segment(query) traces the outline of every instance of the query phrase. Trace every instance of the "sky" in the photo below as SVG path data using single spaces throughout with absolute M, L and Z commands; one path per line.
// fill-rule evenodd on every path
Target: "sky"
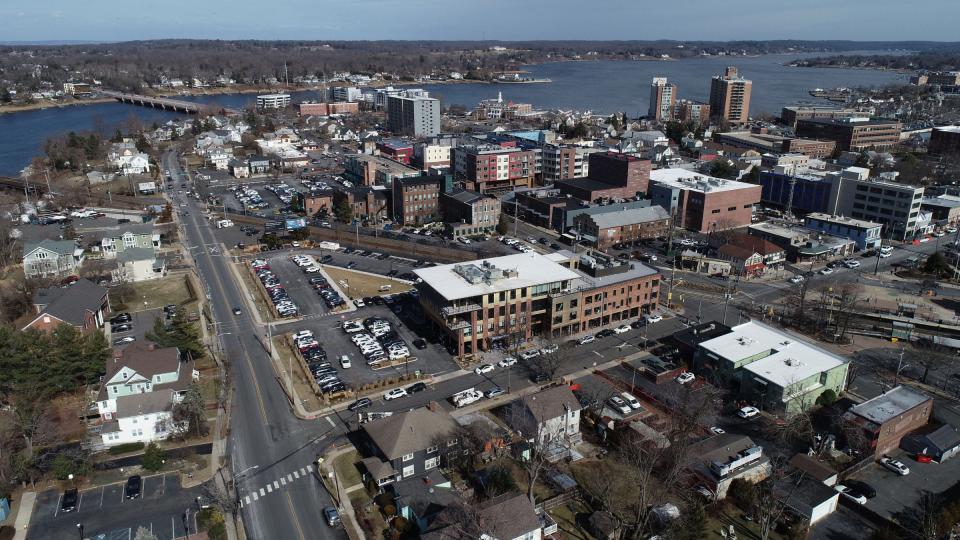
M 3 23 L 1 41 L 118 41 L 169 38 L 232 39 L 375 40 L 501 40 L 572 39 L 605 40 L 636 39 L 723 40 L 811 39 L 960 41 L 955 21 L 960 20 L 960 0 L 805 0 L 799 3 L 776 0 L 611 0 L 596 2 L 580 0 L 89 0 L 44 0 L 36 1 L 0 0 Z

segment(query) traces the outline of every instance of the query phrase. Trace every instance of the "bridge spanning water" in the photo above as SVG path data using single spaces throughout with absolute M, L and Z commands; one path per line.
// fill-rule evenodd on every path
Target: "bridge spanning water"
M 142 95 L 125 93 L 108 90 L 101 90 L 99 93 L 105 96 L 113 98 L 121 102 L 147 107 L 193 114 L 208 113 L 212 114 L 222 110 L 229 114 L 240 113 L 234 109 L 218 107 L 213 107 L 205 104 L 189 101 L 163 97 L 146 96 Z

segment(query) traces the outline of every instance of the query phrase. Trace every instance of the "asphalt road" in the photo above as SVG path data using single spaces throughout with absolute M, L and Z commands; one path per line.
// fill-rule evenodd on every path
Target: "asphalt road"
M 261 341 L 263 332 L 248 315 L 232 317 L 232 306 L 244 304 L 241 293 L 228 268 L 228 262 L 219 250 L 193 249 L 194 261 L 210 300 L 214 318 L 220 322 L 217 329 L 227 358 L 231 365 L 234 392 L 231 428 L 227 452 L 231 460 L 231 469 L 237 477 L 238 493 L 242 502 L 250 496 L 250 503 L 243 503 L 241 511 L 247 535 L 251 539 L 269 539 L 346 538 L 342 529 L 329 529 L 323 521 L 320 509 L 333 503 L 321 484 L 313 475 L 301 475 L 300 471 L 313 462 L 324 446 L 332 443 L 329 424 L 299 420 L 292 415 L 285 395 L 277 381 Z M 210 224 L 203 220 L 202 208 L 194 201 L 188 201 L 189 215 L 182 218 L 184 243 L 207 247 L 216 243 Z M 175 184 L 185 181 L 180 165 L 172 153 L 163 157 L 164 165 L 173 173 Z M 289 483 L 284 480 L 295 473 L 302 477 Z M 277 482 L 278 489 L 271 488 Z

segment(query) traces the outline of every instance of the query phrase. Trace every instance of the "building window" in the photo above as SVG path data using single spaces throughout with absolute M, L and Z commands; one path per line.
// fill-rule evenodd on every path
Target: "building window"
M 437 467 L 439 463 L 439 457 L 436 457 L 425 460 L 424 465 L 424 469 L 427 470 Z
M 731 212 L 736 210 L 737 209 L 736 206 L 732 206 L 734 207 L 728 207 L 728 211 L 732 211 Z
M 414 458 L 414 454 L 407 454 L 402 457 L 402 461 L 405 462 L 412 460 Z
M 426 453 L 430 454 L 435 453 L 437 452 L 438 448 L 437 446 L 433 446 L 426 449 Z
M 720 209 L 715 209 L 711 211 L 712 214 L 716 214 L 720 213 Z

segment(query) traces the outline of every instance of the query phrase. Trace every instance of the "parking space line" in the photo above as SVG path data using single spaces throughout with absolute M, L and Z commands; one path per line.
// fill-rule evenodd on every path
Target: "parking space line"
M 104 495 L 105 491 L 105 488 L 101 488 L 101 495 L 100 504 L 100 508 L 102 508 L 103 504 Z
M 165 488 L 166 476 L 165 474 L 162 478 L 162 487 L 160 495 L 160 497 L 163 497 L 165 493 Z
M 62 495 L 58 495 L 58 498 L 57 503 L 55 509 L 54 517 L 57 517 L 61 504 Z
M 83 497 L 83 492 L 80 492 L 78 500 L 77 509 L 78 513 L 80 510 L 82 505 Z

